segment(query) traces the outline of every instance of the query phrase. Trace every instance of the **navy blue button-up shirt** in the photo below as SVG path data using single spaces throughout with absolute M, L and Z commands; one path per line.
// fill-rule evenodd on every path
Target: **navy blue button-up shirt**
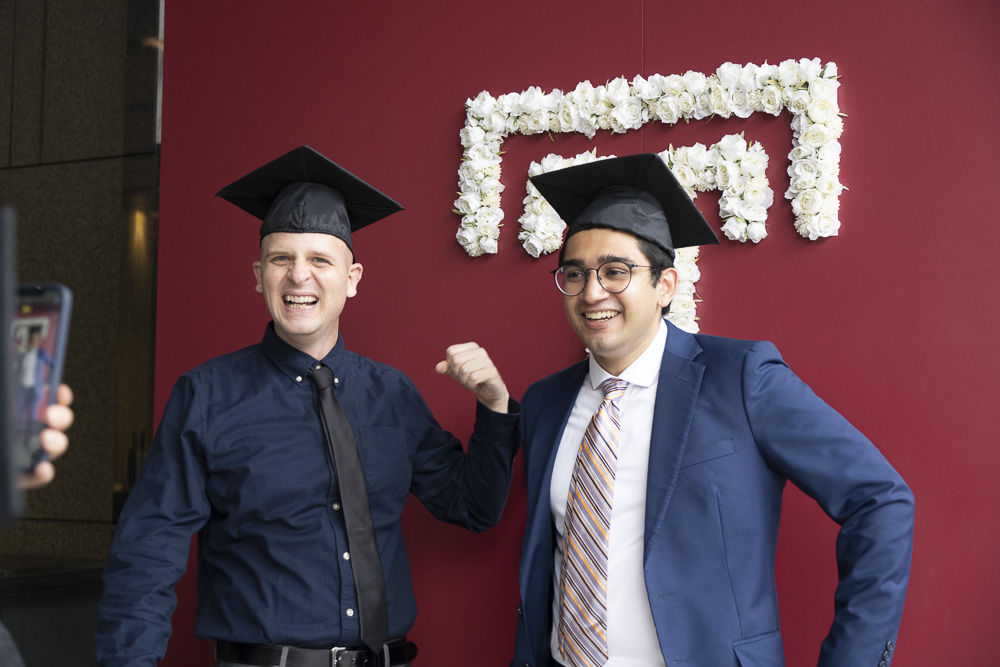
M 153 446 L 121 517 L 105 571 L 98 632 L 98 658 L 104 666 L 153 666 L 165 652 L 175 600 L 174 585 L 185 569 L 191 535 L 198 532 L 198 637 L 242 642 L 324 647 L 359 644 L 355 592 L 336 480 L 317 413 L 315 391 L 307 375 L 315 359 L 283 342 L 269 324 L 262 343 L 210 361 L 179 378 L 166 407 Z M 440 428 L 410 380 L 401 372 L 346 350 L 341 339 L 322 362 L 334 371 L 336 395 L 351 423 L 364 467 L 370 503 L 388 594 L 390 636 L 405 635 L 417 614 L 400 521 L 409 493 L 415 494 L 435 517 L 479 531 L 498 522 L 509 487 L 516 442 L 516 414 L 497 414 L 478 404 L 476 424 L 467 455 L 458 440 Z

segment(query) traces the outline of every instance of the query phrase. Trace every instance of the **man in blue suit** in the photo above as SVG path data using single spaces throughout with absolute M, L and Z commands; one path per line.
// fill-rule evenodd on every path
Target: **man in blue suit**
M 657 156 L 648 154 L 599 161 L 533 177 L 532 181 L 570 227 L 555 275 L 569 323 L 591 354 L 588 359 L 532 385 L 523 396 L 521 428 L 528 510 L 520 570 L 521 603 L 513 666 L 569 665 L 747 667 L 784 665 L 774 568 L 783 486 L 789 480 L 810 496 L 841 526 L 836 547 L 839 577 L 832 626 L 820 650 L 819 665 L 887 667 L 893 654 L 907 586 L 912 546 L 914 499 L 907 485 L 873 445 L 790 371 L 772 344 L 688 334 L 663 320 L 677 286 L 673 248 L 718 242 L 693 203 Z M 617 399 L 604 387 L 619 386 Z

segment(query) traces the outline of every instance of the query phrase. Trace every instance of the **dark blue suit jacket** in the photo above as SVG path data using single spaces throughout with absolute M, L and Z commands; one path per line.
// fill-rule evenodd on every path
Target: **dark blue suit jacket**
M 649 458 L 644 544 L 645 583 L 661 650 L 667 664 L 689 667 L 751 667 L 784 665 L 774 568 L 783 486 L 788 479 L 810 496 L 841 526 L 836 547 L 839 576 L 833 625 L 822 646 L 819 664 L 833 666 L 879 665 L 890 661 L 904 602 L 911 557 L 914 499 L 904 481 L 870 442 L 790 371 L 772 344 L 687 334 L 671 324 L 659 376 Z M 528 511 L 520 570 L 521 607 L 513 665 L 549 666 L 554 532 L 549 505 L 549 488 L 555 451 L 588 367 L 583 361 L 529 387 L 522 402 L 522 440 Z

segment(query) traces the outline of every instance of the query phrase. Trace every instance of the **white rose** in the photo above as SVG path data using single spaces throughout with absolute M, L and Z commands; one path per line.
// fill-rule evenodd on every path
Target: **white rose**
M 574 125 L 574 106 L 570 104 L 562 104 L 553 116 L 551 123 L 553 130 L 558 127 L 558 131 L 563 132 L 569 132 L 573 131 Z
M 784 88 L 795 87 L 799 82 L 799 67 L 797 62 L 793 60 L 785 60 L 778 65 L 777 72 L 778 83 Z
M 501 109 L 495 109 L 486 120 L 486 129 L 490 132 L 495 133 L 506 134 L 507 128 L 506 129 L 507 116 Z
M 540 173 L 544 173 L 562 168 L 565 166 L 563 157 L 557 154 L 549 154 L 543 158 L 540 165 L 541 171 Z
M 479 239 L 479 246 L 483 253 L 495 254 L 497 252 L 498 248 L 497 240 L 492 238 Z
M 828 77 L 836 77 L 838 73 L 836 63 L 831 61 L 832 62 L 827 63 L 825 67 L 823 72 L 823 76 Z
M 611 111 L 610 117 L 614 131 L 621 133 L 631 129 L 637 129 L 641 127 L 643 122 L 644 108 L 640 100 L 629 97 Z
M 814 150 L 817 150 L 834 139 L 831 132 L 825 125 L 819 124 L 811 124 L 802 131 L 800 139 L 800 143 Z
M 815 187 L 817 183 L 817 178 L 813 175 L 796 175 L 791 177 L 789 190 L 793 192 L 800 192 L 807 189 Z
M 747 152 L 747 144 L 744 138 L 739 135 L 725 135 L 716 145 L 720 154 L 724 160 L 731 161 L 737 161 L 744 157 Z
M 475 144 L 468 149 L 467 154 L 467 158 L 474 163 L 480 162 L 485 163 L 491 163 L 497 156 L 494 150 L 487 144 Z
M 768 157 L 759 144 L 754 144 L 740 160 L 740 169 L 751 178 L 762 177 L 765 173 L 768 162 Z
M 819 123 L 826 124 L 833 118 L 837 116 L 838 112 L 836 105 L 828 99 L 816 99 L 814 98 L 807 110 L 808 117 L 815 123 Z
M 636 75 L 633 79 L 632 84 L 633 89 L 636 95 L 643 100 L 653 100 L 659 97 L 661 93 L 660 81 L 663 79 L 658 75 L 654 75 L 647 80 L 640 75 Z
M 788 100 L 787 105 L 794 114 L 805 114 L 811 102 L 811 97 L 808 91 L 804 89 L 799 89 L 792 92 Z
M 819 77 L 820 73 L 823 69 L 819 58 L 807 59 L 799 59 L 799 74 L 800 80 L 806 82 Z
M 505 115 L 518 114 L 519 112 L 520 94 L 515 92 L 511 92 L 502 95 L 497 98 L 497 106 Z
M 721 230 L 726 237 L 734 241 L 745 241 L 746 228 L 747 226 L 745 222 L 735 217 L 730 217 L 722 227 Z
M 521 119 L 525 121 L 524 126 L 523 134 L 536 134 L 546 132 L 550 129 L 548 123 L 549 115 L 546 110 L 539 108 L 529 114 L 522 116 Z
M 465 101 L 469 113 L 478 118 L 486 118 L 493 111 L 496 101 L 488 92 L 484 90 L 474 99 Z
M 684 85 L 686 90 L 694 96 L 697 96 L 707 90 L 707 79 L 704 74 L 692 71 L 688 71 L 683 76 Z
M 696 96 L 695 102 L 694 119 L 701 119 L 706 118 L 712 115 L 712 112 L 708 92 L 706 91 Z
M 810 95 L 815 99 L 824 99 L 836 104 L 837 91 L 840 85 L 838 81 L 834 79 L 819 78 L 810 82 L 809 87 Z
M 731 96 L 731 106 L 733 114 L 740 118 L 747 118 L 753 113 L 752 105 L 750 97 L 745 90 L 738 89 L 733 92 Z
M 725 118 L 727 118 L 731 115 L 730 102 L 730 96 L 723 87 L 717 84 L 714 84 L 709 87 L 708 96 L 708 103 L 712 114 Z
M 751 205 L 742 199 L 739 209 L 738 216 L 748 222 L 748 236 L 749 234 L 749 225 L 755 223 L 763 223 L 767 217 L 766 209 L 762 206 L 756 205 Z
M 696 103 L 695 98 L 691 93 L 684 91 L 678 95 L 676 99 L 677 103 L 677 108 L 681 118 L 690 118 L 694 116 Z
M 792 201 L 792 205 L 793 213 L 797 216 L 811 216 L 816 214 L 821 210 L 823 202 L 823 198 L 817 190 L 810 188 L 802 191 L 797 194 Z
M 772 85 L 778 80 L 778 66 L 765 63 L 757 68 L 755 79 L 756 87 L 762 89 L 768 85 Z
M 457 210 L 463 215 L 467 215 L 475 212 L 481 205 L 481 198 L 477 191 L 464 192 L 455 202 L 454 202 Z
M 687 148 L 685 152 L 685 161 L 697 172 L 703 171 L 708 167 L 709 161 L 709 153 L 705 145 L 699 142 Z
M 842 185 L 839 181 L 838 177 L 834 175 L 823 175 L 817 180 L 816 189 L 825 197 L 839 197 L 843 189 Z
M 588 79 L 578 83 L 575 89 L 569 95 L 573 101 L 577 106 L 589 108 L 596 104 L 598 97 L 597 92 Z
M 679 75 L 674 74 L 664 77 L 662 84 L 662 87 L 664 94 L 676 96 L 685 90 L 685 80 Z
M 478 238 L 478 235 L 473 227 L 460 226 L 456 235 L 456 239 L 461 246 L 466 247 L 475 245 Z
M 738 214 L 738 208 L 740 203 L 740 199 L 739 195 L 727 189 L 721 193 L 719 200 L 719 207 L 720 217 L 729 218 Z
M 775 116 L 779 115 L 783 105 L 780 89 L 774 85 L 767 85 L 761 92 L 760 101 L 763 111 Z
M 746 91 L 752 90 L 757 88 L 757 82 L 758 66 L 752 63 L 746 63 L 741 69 L 738 82 L 737 87 Z
M 503 210 L 497 207 L 480 207 L 475 213 L 472 222 L 477 228 L 495 227 L 498 229 L 503 217 Z
M 680 185 L 686 189 L 693 188 L 697 181 L 697 176 L 691 168 L 685 164 L 679 164 L 673 172 Z
M 744 200 L 750 205 L 755 206 L 760 206 L 766 208 L 771 206 L 773 202 L 773 191 L 770 187 L 766 178 L 759 177 L 750 179 L 744 191 L 743 196 Z
M 466 148 L 484 141 L 487 133 L 480 127 L 466 125 L 460 132 L 460 138 L 462 146 Z
M 630 95 L 630 90 L 628 81 L 623 77 L 618 77 L 609 81 L 605 87 L 607 99 L 611 106 L 616 106 L 623 103 Z
M 802 176 L 816 178 L 821 171 L 820 162 L 816 159 L 811 157 L 798 160 L 790 164 L 787 170 L 790 176 Z
M 544 94 L 538 86 L 530 86 L 527 90 L 523 91 L 518 97 L 514 108 L 514 112 L 519 114 L 530 113 L 543 107 L 544 98 Z
M 655 113 L 657 117 L 662 123 L 673 124 L 679 120 L 680 116 L 676 97 L 667 95 L 663 95 L 655 102 Z
M 574 123 L 573 127 L 574 131 L 581 133 L 591 139 L 596 134 L 597 126 L 594 119 L 591 115 L 578 110 L 574 118 Z
M 716 73 L 718 80 L 724 88 L 731 90 L 737 86 L 741 75 L 742 67 L 731 62 L 725 62 L 717 68 Z
M 543 250 L 543 242 L 536 234 L 528 234 L 523 237 L 519 236 L 519 237 L 526 252 L 534 258 L 538 258 L 541 254 Z
M 766 228 L 763 222 L 750 222 L 747 226 L 747 237 L 755 244 L 760 242 L 767 235 Z

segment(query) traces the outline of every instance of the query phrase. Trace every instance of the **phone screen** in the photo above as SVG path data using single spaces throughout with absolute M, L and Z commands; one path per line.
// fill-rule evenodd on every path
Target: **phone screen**
M 13 362 L 14 423 L 13 444 L 15 466 L 21 470 L 29 470 L 42 459 L 38 438 L 43 427 L 45 408 L 55 400 L 55 393 L 61 378 L 72 295 L 66 287 L 58 284 L 20 285 L 11 326 L 11 358 Z

